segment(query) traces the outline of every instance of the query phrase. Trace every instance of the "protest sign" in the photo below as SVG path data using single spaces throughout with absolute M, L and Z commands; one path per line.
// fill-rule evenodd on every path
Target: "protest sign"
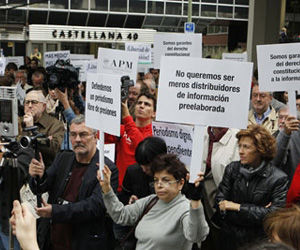
M 230 60 L 242 62 L 247 62 L 247 53 L 245 52 L 243 53 L 222 53 L 222 59 L 225 60 Z
M 87 60 L 74 60 L 76 61 L 71 61 L 71 63 L 74 67 L 79 69 L 79 81 L 86 81 L 87 70 L 88 62 Z
M 246 62 L 225 61 L 221 60 L 194 58 L 182 58 L 178 61 L 174 61 L 172 57 L 162 57 L 162 62 L 159 82 L 165 83 L 159 85 L 157 109 L 157 121 L 161 121 L 227 127 L 242 128 L 246 128 L 248 121 L 248 115 L 249 101 L 253 64 Z M 168 99 L 168 104 L 165 103 Z
M 94 55 L 86 54 L 70 54 L 70 60 L 72 61 L 81 60 L 79 61 L 85 60 L 89 61 L 90 60 L 94 60 L 94 58 L 95 60 Z
M 192 152 L 193 126 L 184 125 L 180 124 L 165 123 L 159 122 L 152 122 L 152 127 L 153 135 L 162 138 L 166 142 L 167 146 L 168 153 L 170 153 L 178 155 L 181 161 L 189 168 L 191 162 Z
M 139 53 L 138 64 L 151 64 L 151 44 L 139 43 L 131 43 L 127 42 L 126 44 L 125 42 L 125 51 L 132 52 L 137 52 Z
M 115 144 L 111 143 L 113 144 L 104 144 L 104 156 L 108 158 L 113 162 L 115 162 Z M 100 140 L 97 141 L 97 146 L 98 150 L 101 150 Z
M 16 56 L 18 57 L 6 57 L 6 66 L 8 63 L 12 63 L 11 62 L 16 64 L 18 68 L 23 65 L 24 65 L 24 57 L 20 56 Z
M 6 64 L 5 62 L 5 60 L 6 62 L 5 57 L 0 57 L 0 76 L 3 76 L 5 72 L 5 68 Z
M 97 73 L 97 70 L 98 60 L 94 59 L 95 60 L 91 60 L 87 62 L 87 73 Z
M 94 129 L 98 129 L 103 132 L 118 136 L 120 135 L 120 114 L 121 110 L 120 101 L 120 81 L 118 77 L 112 75 L 95 73 L 87 73 L 86 100 L 86 107 L 85 111 L 86 119 L 86 125 Z
M 68 50 L 64 51 L 60 51 L 46 52 L 44 54 L 44 60 L 45 68 L 51 66 L 55 64 L 58 59 L 62 60 L 66 60 L 70 59 L 70 51 L 66 51 Z
M 257 45 L 257 56 L 259 83 L 259 87 L 260 91 L 281 91 L 296 90 L 300 88 L 300 43 L 283 43 L 285 44 L 261 45 Z
M 154 36 L 154 68 L 160 68 L 160 62 L 161 56 L 172 57 L 177 60 L 181 57 L 202 57 L 202 34 L 167 33 L 156 33 Z
M 107 74 L 120 75 L 119 80 L 120 82 L 120 77 L 123 76 L 127 75 L 129 76 L 131 80 L 136 81 L 137 71 L 138 57 L 138 53 L 136 52 L 130 52 L 119 50 L 102 48 L 98 48 L 98 73 L 103 73 Z

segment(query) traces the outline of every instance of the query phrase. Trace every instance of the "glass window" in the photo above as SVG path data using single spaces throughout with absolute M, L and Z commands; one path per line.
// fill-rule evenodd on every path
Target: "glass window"
M 70 50 L 70 53 L 73 54 L 90 54 L 90 43 L 81 43 L 75 42 L 77 43 L 73 43 L 67 42 L 69 43 L 61 43 L 61 49 L 64 50 Z
M 57 44 L 49 44 L 47 43 L 46 47 L 46 51 L 57 51 L 58 47 Z
M 110 0 L 110 9 L 111 11 L 126 12 L 127 10 L 127 0 Z
M 13 9 L 8 11 L 7 20 L 8 23 L 23 24 L 25 24 L 25 20 L 26 16 L 25 10 L 17 10 Z M 2 16 L 2 14 L 4 12 L 0 12 Z
M 238 5 L 249 5 L 249 0 L 235 0 L 235 4 Z
M 29 24 L 45 24 L 47 20 L 47 18 L 48 12 L 44 11 L 29 11 L 29 21 L 28 19 Z
M 107 11 L 108 9 L 108 0 L 95 0 L 91 1 L 91 9 L 94 10 L 103 10 Z
M 97 27 L 95 26 L 101 27 L 102 25 L 102 28 L 105 24 L 106 19 L 107 15 L 105 14 L 97 14 L 91 13 L 89 17 L 88 23 L 88 27 L 89 26 Z
M 114 15 L 110 14 L 108 19 L 107 26 L 110 27 L 123 27 L 126 16 L 127 15 Z
M 147 16 L 145 21 L 145 25 L 160 25 L 161 21 L 162 21 L 162 17 L 160 16 Z
M 148 13 L 159 14 L 163 14 L 164 12 L 164 4 L 163 2 L 149 1 L 148 2 Z
M 200 5 L 198 4 L 193 4 L 192 7 L 192 16 L 197 16 L 198 18 L 199 14 L 199 9 Z M 186 15 L 187 17 L 188 13 L 188 4 L 184 4 L 183 16 L 184 15 Z
M 235 18 L 248 19 L 248 8 L 235 7 L 235 16 L 234 16 Z
M 87 10 L 88 8 L 88 0 L 74 0 L 70 1 L 71 5 L 71 9 L 78 9 Z
M 216 6 L 212 5 L 202 5 L 201 8 L 201 16 L 215 17 L 216 15 Z
M 53 9 L 68 9 L 68 0 L 50 0 L 50 8 Z
M 145 13 L 145 11 L 146 1 L 134 0 L 129 0 L 129 12 L 141 13 Z
M 219 0 L 219 3 L 229 4 L 233 4 L 233 0 Z
M 81 26 L 85 26 L 87 17 L 87 13 L 74 13 L 70 12 L 69 20 L 68 25 L 74 25 Z
M 173 3 L 167 2 L 166 5 L 166 14 L 179 15 L 181 15 L 182 9 L 182 4 L 180 3 Z
M 49 19 L 49 24 L 58 25 L 66 25 L 67 17 L 67 12 L 50 12 Z
M 129 15 L 126 21 L 125 27 L 128 28 L 142 28 L 142 24 L 144 20 L 145 16 L 133 16 Z
M 180 18 L 170 17 L 165 17 L 163 21 L 162 26 L 175 26 L 177 27 L 180 20 Z
M 215 3 L 216 3 L 216 0 L 202 0 L 202 2 Z
M 218 17 L 221 17 L 232 18 L 233 13 L 233 9 L 232 7 L 222 6 L 218 6 Z

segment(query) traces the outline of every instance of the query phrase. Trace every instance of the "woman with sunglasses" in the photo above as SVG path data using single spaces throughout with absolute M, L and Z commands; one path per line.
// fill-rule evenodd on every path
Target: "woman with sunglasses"
M 156 195 L 158 199 L 154 206 L 142 218 L 138 223 L 135 230 L 135 236 L 137 239 L 136 249 L 148 249 L 167 250 L 171 249 L 186 250 L 190 250 L 194 241 L 199 243 L 205 239 L 208 233 L 209 229 L 205 219 L 203 208 L 200 200 L 201 196 L 201 187 L 200 183 L 203 179 L 203 173 L 200 173 L 194 184 L 187 185 L 187 189 L 188 195 L 191 201 L 186 198 L 181 192 L 184 186 L 188 173 L 183 163 L 175 155 L 169 154 L 157 156 L 151 165 L 151 169 L 154 179 L 153 183 L 156 194 L 150 195 L 144 198 L 138 200 L 132 204 L 124 206 L 118 199 L 112 190 L 110 183 L 110 170 L 105 166 L 103 173 L 104 179 L 102 180 L 98 172 L 98 178 L 102 189 L 104 202 L 109 214 L 116 223 L 124 225 L 135 225 L 150 202 Z

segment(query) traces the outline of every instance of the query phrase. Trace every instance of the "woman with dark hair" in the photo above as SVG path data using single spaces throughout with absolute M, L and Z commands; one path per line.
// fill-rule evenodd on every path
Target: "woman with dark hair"
M 148 137 L 141 141 L 138 145 L 135 151 L 135 157 L 137 164 L 132 165 L 127 168 L 123 182 L 122 186 L 122 190 L 119 196 L 120 199 L 125 205 L 129 203 L 130 204 L 137 200 L 137 199 L 142 198 L 154 193 L 154 189 L 150 184 L 153 180 L 151 173 L 150 165 L 154 158 L 158 155 L 167 153 L 167 146 L 164 140 L 158 137 Z
M 150 195 L 142 199 L 137 200 L 134 204 L 124 206 L 117 198 L 110 185 L 110 170 L 105 166 L 103 173 L 104 179 L 102 180 L 98 172 L 98 177 L 102 190 L 104 203 L 109 214 L 116 223 L 124 225 L 136 225 L 135 234 L 137 241 L 136 249 L 181 250 L 190 250 L 193 242 L 200 242 L 204 240 L 208 233 L 209 229 L 205 220 L 203 208 L 200 200 L 201 196 L 201 187 L 200 183 L 203 179 L 202 172 L 193 184 L 189 185 L 190 202 L 181 192 L 183 187 L 188 173 L 184 165 L 175 155 L 169 154 L 157 156 L 151 165 L 151 171 L 154 177 L 153 183 L 156 194 Z M 145 210 L 154 199 L 157 201 L 145 215 Z
M 275 155 L 276 151 L 276 141 L 266 129 L 259 125 L 250 125 L 247 129 L 239 131 L 236 136 L 238 140 L 240 160 L 230 163 L 225 169 L 224 175 L 217 192 L 216 199 L 218 210 L 221 220 L 221 234 L 220 249 L 235 249 L 245 243 L 253 241 L 265 236 L 263 229 L 263 219 L 269 213 L 285 205 L 286 194 L 288 187 L 288 179 L 286 174 L 272 165 L 271 161 Z

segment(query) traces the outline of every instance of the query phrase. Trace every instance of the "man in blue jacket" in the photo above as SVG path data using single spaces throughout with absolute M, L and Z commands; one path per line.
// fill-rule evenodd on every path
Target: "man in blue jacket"
M 96 131 L 85 126 L 84 116 L 80 115 L 73 119 L 70 126 L 70 137 L 73 149 L 73 152 L 64 152 L 57 155 L 51 167 L 46 170 L 41 155 L 40 160 L 34 159 L 30 162 L 29 171 L 31 177 L 30 186 L 34 193 L 38 192 L 40 193 L 49 192 L 48 204 L 44 200 L 42 208 L 36 208 L 37 214 L 43 218 L 38 230 L 38 238 L 41 249 L 53 249 L 76 250 L 87 249 L 91 250 L 106 249 L 110 249 L 107 228 L 107 221 L 105 208 L 103 203 L 101 189 L 96 178 L 96 174 L 98 167 L 96 164 L 99 160 L 99 153 L 96 147 L 97 138 Z M 116 167 L 109 159 L 105 158 L 105 163 L 114 173 L 113 179 L 114 187 L 117 188 L 118 182 L 118 172 Z M 37 187 L 36 179 L 37 175 L 40 179 L 40 185 Z M 51 221 L 50 227 L 45 226 Z

